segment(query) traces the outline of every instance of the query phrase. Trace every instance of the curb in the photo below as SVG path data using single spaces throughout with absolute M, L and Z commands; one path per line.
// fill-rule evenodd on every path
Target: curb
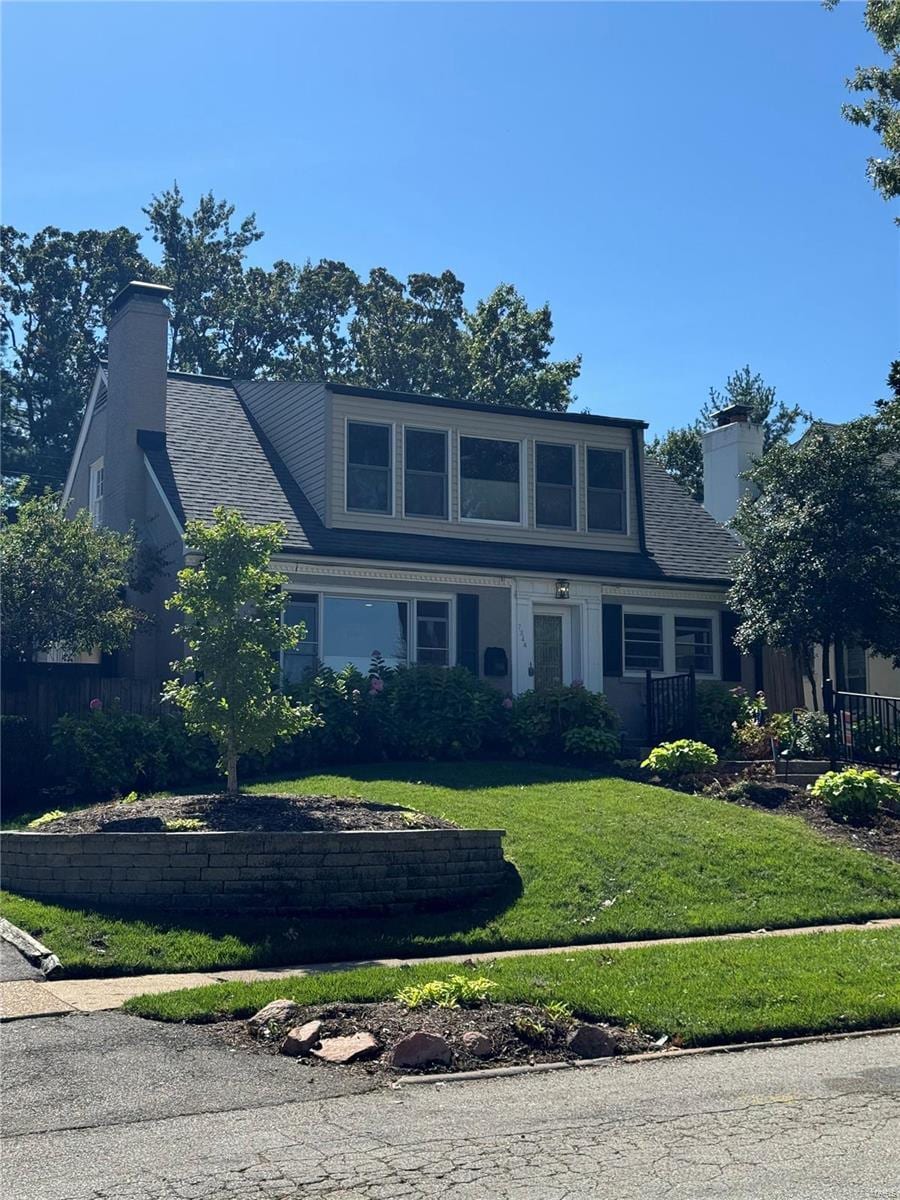
M 21 952 L 27 960 L 41 970 L 47 979 L 61 968 L 61 961 L 48 948 L 24 931 L 15 926 L 4 917 L 0 917 L 0 938 L 8 942 Z
M 675 1058 L 702 1056 L 765 1049 L 774 1049 L 788 1046 L 900 1034 L 900 1025 L 878 1028 L 784 1038 L 774 1038 L 763 1041 L 734 1043 L 609 1057 L 481 1069 L 472 1071 L 426 1075 L 406 1075 L 395 1080 L 391 1086 L 437 1084 L 442 1085 L 455 1082 L 468 1082 L 530 1074 L 540 1074 L 552 1071 L 614 1066 L 623 1063 L 633 1064 L 666 1061 Z

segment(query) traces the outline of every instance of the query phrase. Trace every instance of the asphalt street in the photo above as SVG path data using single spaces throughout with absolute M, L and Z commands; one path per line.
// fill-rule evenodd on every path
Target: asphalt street
M 327 1200 L 401 1200 L 448 1196 L 458 1200 L 572 1200 L 584 1197 L 632 1200 L 896 1200 L 900 1186 L 900 1035 L 625 1064 L 466 1083 L 391 1088 L 360 1074 L 230 1050 L 200 1030 L 151 1024 L 115 1012 L 13 1021 L 3 1027 L 3 1200 L 183 1200 L 323 1198 Z

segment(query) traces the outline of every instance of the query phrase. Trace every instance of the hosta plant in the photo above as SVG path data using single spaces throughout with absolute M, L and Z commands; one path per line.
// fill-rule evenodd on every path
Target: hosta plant
M 663 743 L 653 749 L 641 765 L 665 779 L 672 780 L 682 780 L 701 776 L 716 766 L 718 759 L 716 752 L 712 747 L 704 743 L 690 739 L 680 739 L 675 741 Z
M 812 797 L 822 801 L 831 819 L 857 825 L 871 823 L 882 805 L 891 806 L 900 804 L 900 786 L 873 769 L 862 769 L 850 767 L 840 771 L 827 772 L 816 781 L 811 790 Z

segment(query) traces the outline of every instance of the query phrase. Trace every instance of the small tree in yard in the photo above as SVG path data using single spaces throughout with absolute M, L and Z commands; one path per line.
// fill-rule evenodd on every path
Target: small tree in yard
M 124 647 L 147 614 L 130 606 L 125 599 L 126 588 L 146 591 L 159 565 L 142 560 L 142 551 L 133 532 L 123 533 L 93 526 L 89 512 L 81 511 L 68 518 L 58 495 L 49 492 L 15 504 L 25 492 L 22 486 L 3 496 L 0 517 L 0 556 L 3 568 L 3 658 L 29 662 L 37 651 L 56 650 L 67 658 L 99 647 L 107 652 Z
M 822 683 L 827 673 L 831 646 L 855 642 L 887 656 L 900 656 L 900 461 L 890 405 L 875 417 L 865 417 L 834 429 L 815 427 L 797 445 L 775 444 L 746 475 L 759 489 L 759 496 L 742 499 L 734 524 L 747 547 L 738 564 L 730 600 L 743 619 L 735 639 L 746 652 L 761 643 L 790 648 L 801 654 L 816 695 L 811 663 L 813 647 L 822 647 Z
M 185 531 L 186 543 L 196 552 L 199 562 L 178 572 L 179 589 L 166 604 L 182 612 L 185 618 L 176 628 L 190 653 L 171 667 L 182 676 L 193 676 L 191 682 L 168 681 L 162 695 L 182 708 L 187 726 L 194 732 L 208 734 L 217 745 L 229 795 L 237 794 L 237 759 L 247 751 L 267 752 L 278 740 L 292 736 L 316 720 L 309 709 L 295 705 L 277 689 L 279 651 L 294 647 L 303 633 L 302 626 L 284 626 L 281 617 L 286 600 L 283 577 L 269 569 L 270 558 L 283 543 L 284 529 L 279 523 L 253 527 L 236 512 L 217 507 L 212 524 L 191 520 Z

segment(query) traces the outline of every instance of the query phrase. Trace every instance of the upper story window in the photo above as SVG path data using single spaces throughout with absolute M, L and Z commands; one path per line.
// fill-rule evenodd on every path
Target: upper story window
M 684 672 L 694 668 L 697 673 L 712 674 L 714 669 L 712 622 L 711 618 L 696 618 L 675 616 L 674 621 L 675 651 L 675 668 L 677 672 Z
M 535 443 L 535 521 L 537 526 L 570 529 L 575 528 L 575 454 L 573 446 L 548 443 Z
M 589 530 L 622 533 L 626 531 L 625 467 L 625 451 L 600 449 L 589 447 L 587 451 L 587 501 Z
M 447 436 L 446 431 L 406 428 L 404 432 L 404 511 L 406 516 L 448 519 L 448 467 Z
M 520 442 L 485 438 L 460 436 L 460 515 L 462 519 L 516 523 L 521 521 Z
M 102 525 L 103 517 L 104 475 L 104 461 L 102 458 L 95 461 L 90 467 L 89 490 L 89 505 L 92 522 L 95 527 Z
M 391 514 L 393 509 L 392 496 L 392 427 L 387 425 L 349 421 L 347 425 L 346 501 L 348 510 L 374 513 Z

